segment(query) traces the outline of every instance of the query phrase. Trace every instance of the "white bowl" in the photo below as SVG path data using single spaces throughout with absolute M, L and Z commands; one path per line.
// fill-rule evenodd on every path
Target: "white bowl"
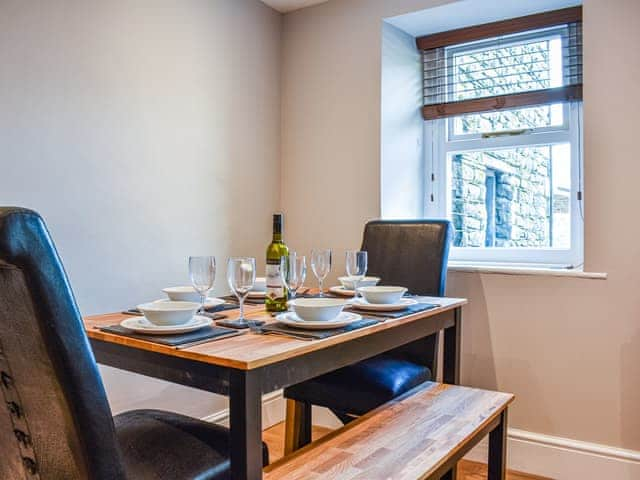
M 266 292 L 266 278 L 264 277 L 256 277 L 255 280 L 254 285 L 251 291 L 256 292 Z
M 332 298 L 300 298 L 288 302 L 293 309 L 298 317 L 306 321 L 327 321 L 332 320 L 338 316 L 342 311 L 346 303 L 344 300 Z
M 358 282 L 358 287 L 374 286 L 380 281 L 380 277 L 365 277 Z M 345 290 L 353 290 L 355 286 L 354 284 L 353 277 L 344 276 L 338 278 L 338 279 Z
M 161 302 L 147 303 L 136 306 L 144 315 L 147 320 L 152 324 L 165 326 L 170 325 L 181 325 L 187 323 L 193 318 L 200 306 L 198 302 L 169 301 L 165 302 Z
M 170 300 L 174 301 L 195 302 L 200 302 L 200 294 L 191 286 L 178 286 L 174 287 L 168 287 L 161 290 L 168 296 Z
M 407 291 L 407 289 L 403 287 L 385 286 L 368 286 L 366 287 L 361 287 L 357 289 L 367 302 L 373 304 L 394 304 L 398 302 Z

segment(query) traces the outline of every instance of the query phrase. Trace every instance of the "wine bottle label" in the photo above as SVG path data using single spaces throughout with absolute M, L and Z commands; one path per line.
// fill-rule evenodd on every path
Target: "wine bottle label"
M 284 296 L 284 291 L 281 278 L 280 271 L 280 264 L 266 264 L 266 295 L 271 298 L 279 298 Z

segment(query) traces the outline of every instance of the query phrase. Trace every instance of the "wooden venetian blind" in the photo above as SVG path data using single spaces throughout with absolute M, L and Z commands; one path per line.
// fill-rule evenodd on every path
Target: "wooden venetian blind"
M 424 36 L 417 39 L 417 45 L 423 56 L 424 96 L 423 116 L 426 120 L 480 112 L 578 100 L 582 100 L 582 7 L 575 7 Z

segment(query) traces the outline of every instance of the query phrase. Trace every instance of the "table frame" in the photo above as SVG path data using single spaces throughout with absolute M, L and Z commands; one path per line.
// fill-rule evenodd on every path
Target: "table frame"
M 228 396 L 230 412 L 230 455 L 232 479 L 237 480 L 257 480 L 262 478 L 262 395 L 309 379 L 365 359 L 444 330 L 443 357 L 443 383 L 459 384 L 462 313 L 462 304 L 397 326 L 392 329 L 376 332 L 262 366 L 247 370 L 211 364 L 98 339 L 90 338 L 95 357 L 99 363 L 120 369 L 211 392 Z

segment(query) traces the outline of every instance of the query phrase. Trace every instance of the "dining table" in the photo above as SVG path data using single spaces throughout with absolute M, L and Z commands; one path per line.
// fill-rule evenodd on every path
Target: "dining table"
M 397 318 L 377 318 L 381 321 L 372 325 L 325 338 L 312 340 L 252 331 L 183 348 L 160 344 L 138 338 L 133 338 L 101 330 L 105 326 L 118 324 L 128 317 L 126 312 L 84 316 L 84 325 L 97 362 L 101 364 L 229 397 L 230 439 L 230 467 L 233 480 L 257 480 L 262 478 L 262 395 L 309 379 L 365 359 L 438 332 L 443 332 L 442 367 L 442 382 L 459 385 L 462 320 L 462 308 L 467 302 L 465 298 L 417 297 L 419 301 L 433 304 L 433 308 Z M 246 305 L 244 314 L 249 318 L 265 321 L 267 325 L 276 320 L 262 305 Z M 238 316 L 238 309 L 223 312 L 231 321 Z

